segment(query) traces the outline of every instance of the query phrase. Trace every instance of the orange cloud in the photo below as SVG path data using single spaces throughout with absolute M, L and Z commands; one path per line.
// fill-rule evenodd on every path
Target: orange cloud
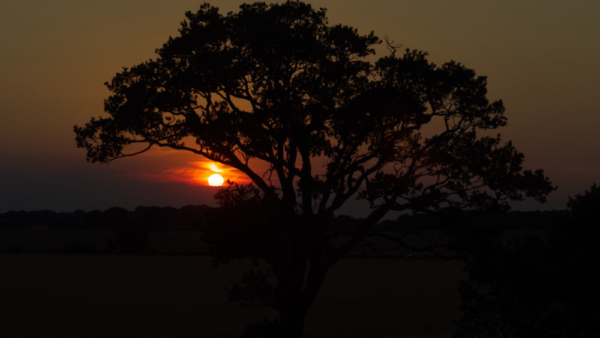
M 216 173 L 217 173 L 227 180 L 240 184 L 248 184 L 252 182 L 245 174 L 238 170 L 204 158 L 203 157 L 193 156 L 184 152 L 160 148 L 150 151 L 138 157 L 137 161 L 126 162 L 131 166 L 125 170 L 128 174 L 138 178 L 161 182 L 177 182 L 195 186 L 209 187 L 207 178 Z M 252 167 L 258 170 L 265 170 L 264 166 L 259 163 L 252 163 Z
M 220 164 L 209 161 L 193 161 L 187 163 L 183 166 L 162 170 L 160 176 L 161 180 L 180 182 L 192 185 L 208 186 L 208 178 L 215 173 L 219 173 L 225 180 L 229 180 L 241 184 L 251 183 L 247 176 L 238 170 L 233 168 L 224 166 Z

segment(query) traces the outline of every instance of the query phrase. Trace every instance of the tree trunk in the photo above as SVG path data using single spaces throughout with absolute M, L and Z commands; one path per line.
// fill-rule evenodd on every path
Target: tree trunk
M 303 334 L 304 325 L 307 309 L 305 309 L 299 304 L 295 304 L 291 303 L 282 306 L 279 311 L 280 316 L 281 330 L 282 338 L 301 338 Z
M 302 337 L 306 315 L 317 295 L 325 275 L 325 270 L 321 264 L 320 251 L 316 249 L 309 257 L 303 255 L 294 260 L 285 270 L 284 274 L 280 275 L 278 288 L 279 290 L 279 311 L 282 337 L 287 338 L 298 338 Z
M 299 223 L 290 221 L 290 225 L 295 223 L 299 226 L 292 228 L 287 241 L 281 248 L 278 257 L 273 262 L 272 267 L 278 280 L 277 293 L 278 310 L 280 318 L 280 337 L 285 338 L 298 338 L 302 337 L 306 315 L 313 302 L 324 279 L 326 268 L 322 261 L 322 238 L 315 225 L 317 221 L 313 219 Z
M 300 254 L 299 250 L 294 250 L 290 252 L 290 256 L 284 265 L 279 267 L 279 271 L 277 271 L 278 279 L 278 307 L 280 318 L 280 329 L 282 337 L 299 338 L 302 336 L 304 321 L 307 309 L 303 306 L 302 297 L 302 292 L 307 266 L 307 259 Z

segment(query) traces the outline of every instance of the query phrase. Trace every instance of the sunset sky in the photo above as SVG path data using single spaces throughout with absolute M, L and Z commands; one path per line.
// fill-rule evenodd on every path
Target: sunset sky
M 123 159 L 107 165 L 86 163 L 84 150 L 75 147 L 73 127 L 103 114 L 103 100 L 110 94 L 103 84 L 122 69 L 154 57 L 154 51 L 176 32 L 187 10 L 196 11 L 202 2 L 189 0 L 125 0 L 121 1 L 61 0 L 2 0 L 0 6 L 0 211 L 49 209 L 59 211 L 103 209 L 114 206 L 132 209 L 139 205 L 180 206 L 191 204 L 214 204 L 212 197 L 217 188 L 206 186 L 205 179 L 214 171 L 204 159 L 171 151 L 156 151 L 134 158 Z M 429 52 L 431 60 L 439 64 L 453 59 L 488 77 L 489 99 L 504 99 L 509 125 L 499 131 L 505 140 L 512 140 L 525 155 L 525 168 L 543 168 L 558 189 L 544 206 L 529 200 L 515 206 L 522 210 L 565 209 L 568 196 L 583 192 L 600 179 L 600 103 L 600 19 L 600 2 L 589 0 L 564 1 L 542 0 L 516 1 L 383 1 L 315 0 L 308 3 L 327 8 L 330 24 L 342 23 L 358 28 L 361 33 L 373 31 L 381 38 L 386 36 L 405 47 Z M 243 1 L 223 0 L 210 2 L 224 12 L 235 11 Z M 342 212 L 361 217 L 366 211 L 365 207 L 344 208 Z M 244 180 L 225 168 L 219 167 L 225 179 Z M 379 48 L 378 55 L 386 54 L 385 48 Z

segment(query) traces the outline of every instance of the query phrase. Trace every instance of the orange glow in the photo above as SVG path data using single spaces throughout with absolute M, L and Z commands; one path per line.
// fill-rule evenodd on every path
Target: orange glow
M 136 168 L 136 176 L 142 178 L 160 182 L 177 182 L 189 185 L 196 186 L 210 187 L 207 179 L 214 174 L 220 174 L 224 181 L 230 181 L 239 184 L 248 184 L 252 182 L 247 175 L 236 169 L 211 160 L 196 157 L 195 160 L 190 161 L 190 156 L 176 151 L 164 150 L 161 148 L 141 157 L 159 164 L 158 166 L 153 166 L 147 165 L 142 168 Z M 260 173 L 264 171 L 261 167 L 257 166 Z
M 212 185 L 208 180 L 212 175 L 217 174 L 225 181 L 227 180 L 241 184 L 247 184 L 251 182 L 245 174 L 236 169 L 219 164 L 212 161 L 203 160 L 190 162 L 188 161 L 176 163 L 173 167 L 167 169 L 163 169 L 159 172 L 155 173 L 146 173 L 145 176 L 153 180 L 162 181 L 179 182 L 191 185 L 202 186 L 220 186 L 224 183 L 217 185 Z
M 224 182 L 224 180 L 222 176 L 218 174 L 212 174 L 208 179 L 208 184 L 211 186 L 222 186 Z

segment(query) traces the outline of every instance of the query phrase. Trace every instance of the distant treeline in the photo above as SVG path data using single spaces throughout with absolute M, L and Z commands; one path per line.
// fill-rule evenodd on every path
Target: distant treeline
M 78 210 L 73 212 L 35 211 L 10 211 L 0 215 L 0 227 L 32 227 L 74 229 L 116 230 L 128 224 L 134 223 L 142 226 L 148 231 L 200 231 L 212 217 L 218 217 L 218 208 L 203 205 L 190 205 L 180 208 L 151 206 L 147 207 L 138 207 L 132 211 L 117 207 L 110 208 L 104 211 L 95 210 L 89 211 Z M 386 231 L 413 229 L 429 230 L 442 229 L 460 224 L 507 229 L 539 229 L 551 227 L 569 220 L 572 216 L 569 210 L 537 211 L 523 212 L 517 211 L 505 213 L 485 214 L 443 211 L 437 215 L 429 214 L 402 215 L 396 220 L 383 221 L 377 226 L 377 230 Z M 351 231 L 357 228 L 362 220 L 342 215 L 335 218 L 332 226 L 333 230 L 344 231 Z
M 0 227 L 31 227 L 77 229 L 112 230 L 116 230 L 128 224 L 139 224 L 149 231 L 182 231 L 199 230 L 206 222 L 206 217 L 208 213 L 214 212 L 215 208 L 203 205 L 199 206 L 188 205 L 178 209 L 171 207 L 138 207 L 133 211 L 115 207 L 102 211 L 96 210 L 87 212 L 80 210 L 72 212 L 36 211 L 11 211 L 0 215 Z
M 431 230 L 452 228 L 458 226 L 482 227 L 502 229 L 545 229 L 554 227 L 569 221 L 573 217 L 571 211 L 567 210 L 539 211 L 531 211 L 525 212 L 519 211 L 515 211 L 504 213 L 484 213 L 445 209 L 436 214 L 430 214 L 402 215 L 396 220 L 382 222 L 377 226 L 378 230 L 388 230 L 386 231 L 413 229 Z

